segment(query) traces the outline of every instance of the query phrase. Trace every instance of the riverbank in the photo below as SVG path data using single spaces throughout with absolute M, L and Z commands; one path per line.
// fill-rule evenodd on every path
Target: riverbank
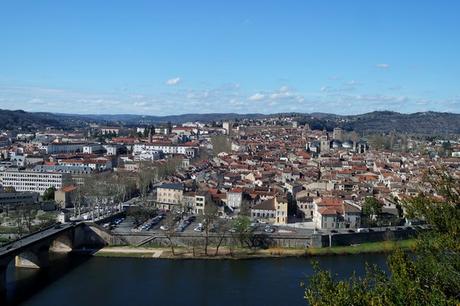
M 415 245 L 416 239 L 409 240 L 374 242 L 351 246 L 346 246 L 326 248 L 273 248 L 252 250 L 245 248 L 237 248 L 221 247 L 216 255 L 215 248 L 209 247 L 207 256 L 202 248 L 198 249 L 179 247 L 174 248 L 174 255 L 171 248 L 163 247 L 150 247 L 152 248 L 130 246 L 106 247 L 98 251 L 93 255 L 107 257 L 126 257 L 149 258 L 172 259 L 243 259 L 296 257 L 334 255 L 346 255 L 376 253 L 387 253 L 399 248 L 403 250 L 411 250 Z

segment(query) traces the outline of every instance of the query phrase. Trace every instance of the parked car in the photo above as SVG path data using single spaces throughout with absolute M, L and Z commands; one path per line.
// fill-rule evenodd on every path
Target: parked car
M 269 233 L 273 233 L 275 232 L 275 228 L 270 226 L 266 226 L 264 229 L 265 232 Z
M 164 231 L 168 231 L 169 229 L 169 227 L 165 225 L 161 225 L 163 226 L 160 226 L 160 229 Z
M 349 230 L 346 232 L 351 233 L 355 233 L 355 231 L 351 229 L 347 229 Z
M 359 233 L 364 233 L 369 232 L 369 229 L 365 228 L 358 228 L 357 231 Z

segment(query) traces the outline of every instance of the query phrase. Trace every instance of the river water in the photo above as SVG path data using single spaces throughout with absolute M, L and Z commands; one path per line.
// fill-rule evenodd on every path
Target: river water
M 199 305 L 240 306 L 244 305 L 283 306 L 307 305 L 303 298 L 303 291 L 299 284 L 312 274 L 311 258 L 258 259 L 244 260 L 171 260 L 127 258 L 78 257 L 60 261 L 51 268 L 41 271 L 11 268 L 8 272 L 7 296 L 0 300 L 0 305 L 49 306 L 128 306 L 163 305 L 167 306 L 184 305 Z M 365 262 L 385 267 L 386 255 L 367 255 L 330 256 L 316 257 L 322 267 L 330 270 L 340 278 L 349 277 L 355 270 L 359 276 L 365 271 Z

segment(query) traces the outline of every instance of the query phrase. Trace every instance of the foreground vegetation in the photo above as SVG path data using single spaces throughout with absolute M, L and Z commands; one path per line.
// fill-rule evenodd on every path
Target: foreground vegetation
M 368 267 L 366 275 L 362 277 L 353 276 L 350 280 L 339 280 L 329 271 L 321 270 L 315 262 L 316 274 L 309 278 L 308 283 L 302 284 L 305 288 L 305 298 L 310 305 L 322 306 L 339 305 L 460 305 L 460 297 L 460 182 L 458 178 L 453 178 L 446 170 L 442 169 L 435 172 L 428 172 L 424 182 L 431 187 L 431 191 L 405 201 L 404 206 L 409 217 L 424 219 L 434 227 L 432 231 L 421 234 L 415 242 L 411 255 L 401 249 L 396 249 L 388 259 L 389 273 L 374 266 Z

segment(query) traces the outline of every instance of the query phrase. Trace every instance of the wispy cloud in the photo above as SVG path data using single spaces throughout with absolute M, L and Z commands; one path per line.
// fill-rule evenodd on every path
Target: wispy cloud
M 360 85 L 360 82 L 359 82 L 355 80 L 352 80 L 345 82 L 344 85 L 353 86 Z
M 176 85 L 180 83 L 182 81 L 180 77 L 177 77 L 169 79 L 166 81 L 166 85 L 167 85 L 171 86 Z
M 259 101 L 264 99 L 265 97 L 265 95 L 260 93 L 256 93 L 252 95 L 247 99 L 250 101 Z
M 377 68 L 386 70 L 386 69 L 390 68 L 390 65 L 386 63 L 379 63 L 381 64 L 376 64 L 376 66 Z
M 81 92 L 63 89 L 11 86 L 0 85 L 0 107 L 7 109 L 23 109 L 27 111 L 36 111 L 103 114 L 112 113 L 150 114 L 163 115 L 186 113 L 236 112 L 241 113 L 273 113 L 290 111 L 303 112 L 329 112 L 344 114 L 362 113 L 377 110 L 391 110 L 405 112 L 425 111 L 427 109 L 437 111 L 460 112 L 460 97 L 456 96 L 443 99 L 428 98 L 421 96 L 406 94 L 398 94 L 394 91 L 369 92 L 360 92 L 345 90 L 345 82 L 338 88 L 325 86 L 313 92 L 301 92 L 287 86 L 283 86 L 277 89 L 263 90 L 250 94 L 241 86 L 229 83 L 216 87 L 209 87 L 201 89 L 184 88 L 180 86 L 161 92 L 152 93 L 138 92 L 122 92 L 118 91 L 102 93 L 92 92 Z M 85 105 L 77 109 L 75 105 Z

